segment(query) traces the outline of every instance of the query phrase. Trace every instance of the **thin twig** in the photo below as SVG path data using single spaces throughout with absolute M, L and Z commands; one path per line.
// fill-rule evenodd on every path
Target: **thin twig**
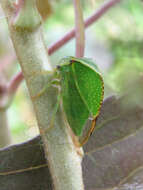
M 8 89 L 8 93 L 10 94 L 14 94 L 16 91 L 20 84 L 23 79 L 23 77 L 22 73 L 17 73 L 19 74 L 15 75 L 8 85 L 7 87 Z
M 14 76 L 12 80 L 8 84 L 3 87 L 5 87 L 3 93 L 3 97 L 1 97 L 0 111 L 5 110 L 10 106 L 14 96 L 16 92 L 18 87 L 20 86 L 21 82 L 23 79 L 23 75 L 20 74 L 22 73 L 18 73 L 18 74 Z
M 5 69 L 11 65 L 12 64 L 13 64 L 16 59 L 16 55 L 6 55 L 6 56 L 1 58 L 0 61 L 0 73 L 3 73 Z
M 84 23 L 85 24 L 85 28 L 86 28 L 92 24 L 96 21 L 103 15 L 111 8 L 116 4 L 120 2 L 122 0 L 110 0 L 106 2 L 96 11 L 95 12 L 95 13 L 86 19 Z M 75 29 L 73 29 L 66 34 L 59 40 L 51 45 L 48 50 L 48 54 L 50 55 L 56 51 L 57 50 L 64 45 L 75 36 Z
M 74 7 L 75 17 L 75 27 L 76 43 L 76 57 L 83 57 L 84 55 L 85 38 L 84 31 L 84 23 L 82 9 L 81 5 L 80 0 L 73 0 Z

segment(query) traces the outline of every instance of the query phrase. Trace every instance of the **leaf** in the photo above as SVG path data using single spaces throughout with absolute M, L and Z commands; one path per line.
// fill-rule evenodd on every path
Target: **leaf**
M 0 150 L 0 189 L 3 190 L 43 190 L 47 189 L 48 190 L 52 190 L 52 183 L 50 174 L 48 168 L 45 164 L 46 164 L 46 162 L 42 145 L 41 138 L 37 137 L 33 139 L 22 144 L 10 146 L 10 147 Z M 23 172 L 22 171 L 24 169 L 30 168 L 33 167 L 33 169 Z M 35 166 L 40 168 L 34 169 Z M 12 172 L 9 175 L 8 172 Z M 21 172 L 17 172 L 15 171 L 20 171 L 21 170 Z
M 121 98 L 118 98 L 114 96 L 110 96 L 112 97 L 107 98 L 102 107 L 98 118 L 97 119 L 95 130 L 90 138 L 90 142 L 85 145 L 85 149 L 91 150 L 96 149 L 102 148 L 106 145 L 111 144 L 115 142 L 123 139 L 126 137 L 135 133 L 142 127 L 143 119 L 143 108 L 135 105 L 133 107 L 129 105 L 129 107 L 123 105 L 127 104 L 127 99 L 129 99 L 129 96 L 125 96 Z
M 143 137 L 143 108 L 138 106 L 130 107 L 124 107 L 124 100 L 127 100 L 127 97 L 117 98 L 113 96 L 106 99 L 103 104 L 100 114 L 97 121 L 97 126 L 102 128 L 95 130 L 92 136 L 84 147 L 85 155 L 82 163 L 85 188 L 87 190 L 143 190 Z M 44 155 L 43 148 L 40 137 L 36 137 L 36 138 L 26 142 L 23 144 L 15 145 L 2 150 L 0 150 L 0 173 L 2 172 L 13 171 L 19 169 L 28 168 L 36 166 L 43 165 L 44 167 L 25 172 L 17 173 L 9 175 L 0 175 L 0 189 L 5 190 L 18 190 L 20 189 L 25 190 L 29 189 L 40 190 L 53 190 L 52 185 L 52 181 L 49 172 L 48 167 L 45 166 L 46 161 Z
M 97 121 L 97 125 L 98 129 L 94 131 L 92 136 L 84 147 L 86 154 L 83 161 L 83 174 L 85 182 L 85 189 L 94 189 L 94 190 L 115 188 L 117 190 L 119 185 L 125 182 L 124 185 L 125 185 L 129 176 L 143 166 L 143 114 L 143 110 L 140 106 L 129 107 L 124 107 L 123 103 L 125 98 L 127 101 L 127 97 L 117 98 L 113 96 L 108 98 L 105 100 L 101 110 L 101 114 L 99 116 Z M 130 189 L 137 190 L 133 188 L 134 186 L 134 182 L 130 180 Z M 140 185 L 143 187 L 142 183 L 138 178 L 138 186 Z M 125 188 L 124 188 L 124 190 L 129 190 Z
M 139 168 L 131 173 L 128 177 L 119 184 L 117 188 L 114 189 L 116 190 L 133 190 L 131 189 L 136 190 L 142 190 L 143 188 L 143 167 Z

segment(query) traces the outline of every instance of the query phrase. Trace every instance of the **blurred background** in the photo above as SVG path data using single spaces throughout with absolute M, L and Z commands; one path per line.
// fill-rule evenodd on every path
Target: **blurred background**
M 129 106 L 136 105 L 143 107 L 143 90 L 142 86 L 143 76 L 143 20 L 143 1 L 139 0 L 123 0 L 113 7 L 96 22 L 86 30 L 86 40 L 85 57 L 92 58 L 99 67 L 104 76 L 105 88 L 105 98 L 113 94 L 120 96 L 129 95 L 125 103 Z M 22 142 L 35 136 L 39 133 L 37 127 L 33 110 L 26 86 L 24 80 L 21 84 L 11 105 L 7 111 L 7 115 L 8 121 L 12 135 L 12 142 L 13 144 Z M 41 12 L 43 13 L 44 23 L 43 22 L 44 36 L 47 47 L 58 40 L 67 32 L 74 27 L 74 13 L 72 1 L 66 0 L 56 0 L 49 4 L 48 0 L 47 0 L 48 14 L 41 8 Z M 7 83 L 14 75 L 20 71 L 20 68 L 15 56 L 14 50 L 11 42 L 5 17 L 1 9 L 0 10 L 0 83 Z M 72 40 L 65 45 L 50 56 L 51 62 L 54 66 L 57 65 L 62 57 L 75 54 L 75 40 Z M 84 13 L 84 18 L 86 18 L 95 12 L 106 0 L 86 0 L 82 1 Z

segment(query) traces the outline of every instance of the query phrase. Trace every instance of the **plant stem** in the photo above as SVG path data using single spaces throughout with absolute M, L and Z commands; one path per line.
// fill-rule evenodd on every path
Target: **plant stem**
M 75 15 L 75 27 L 76 43 L 76 57 L 83 57 L 84 55 L 85 37 L 84 34 L 84 22 L 83 18 L 82 9 L 81 5 L 80 0 L 73 0 Z
M 7 115 L 6 111 L 0 111 L 0 148 L 2 148 L 10 144 L 12 141 L 9 128 L 7 117 Z
M 64 120 L 61 108 L 57 114 L 55 119 L 54 128 L 45 133 L 49 125 L 52 115 L 52 111 L 54 108 L 57 100 L 57 96 L 58 92 L 56 88 L 50 87 L 46 93 L 36 99 L 32 99 L 33 104 L 39 128 L 40 132 L 44 145 L 45 154 L 52 177 L 55 190 L 83 190 L 82 172 L 81 165 L 81 157 L 77 152 L 77 150 L 74 145 L 71 138 L 70 132 L 64 121 Z M 24 77 L 26 81 L 29 92 L 31 97 L 37 94 L 44 86 L 52 75 L 51 71 L 52 71 L 51 65 L 50 65 L 45 47 L 41 30 L 40 21 L 36 11 L 37 11 L 34 5 L 35 1 L 33 0 L 33 7 L 31 1 L 29 6 L 29 0 L 25 0 L 24 8 L 29 14 L 29 19 L 27 23 L 27 15 L 24 14 L 24 10 L 20 12 L 17 18 L 14 18 L 14 23 L 12 20 L 8 20 L 10 32 L 18 60 L 21 66 Z M 1 0 L 1 3 L 4 11 L 7 16 L 9 12 L 6 0 Z M 45 75 L 41 74 L 41 73 L 49 71 L 49 74 Z M 29 22 L 33 22 L 31 26 Z
M 23 74 L 22 73 L 18 73 L 18 74 L 14 76 L 7 86 L 8 91 L 7 89 L 9 95 L 12 96 L 14 95 L 16 91 L 23 79 Z
M 2 148 L 10 144 L 11 144 L 12 140 L 9 128 L 8 118 L 7 117 L 7 113 L 5 109 L 1 109 L 1 107 L 5 106 L 5 103 L 6 105 L 8 99 L 7 92 L 6 81 L 4 73 L 1 73 L 0 76 L 0 148 Z

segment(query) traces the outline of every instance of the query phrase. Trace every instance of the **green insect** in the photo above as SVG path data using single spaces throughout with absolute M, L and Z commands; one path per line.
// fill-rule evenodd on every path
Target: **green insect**
M 85 126 L 86 121 L 90 118 L 92 118 L 92 121 L 91 126 L 88 131 L 86 136 L 81 143 L 81 146 L 86 143 L 88 139 L 92 133 L 95 126 L 95 122 L 97 117 L 99 114 L 101 106 L 103 100 L 104 88 L 103 80 L 100 73 L 99 72 L 97 66 L 90 59 L 84 58 L 67 57 L 61 60 L 61 65 L 56 67 L 58 68 L 55 71 L 57 78 L 59 79 L 60 93 L 58 100 L 58 102 L 62 99 L 63 106 L 67 121 L 68 121 L 69 125 L 73 132 L 76 136 L 81 136 Z M 57 111 L 59 103 L 58 104 L 57 102 L 53 115 L 54 114 L 55 115 Z M 51 123 L 55 122 L 54 121 L 54 115 L 52 121 Z

